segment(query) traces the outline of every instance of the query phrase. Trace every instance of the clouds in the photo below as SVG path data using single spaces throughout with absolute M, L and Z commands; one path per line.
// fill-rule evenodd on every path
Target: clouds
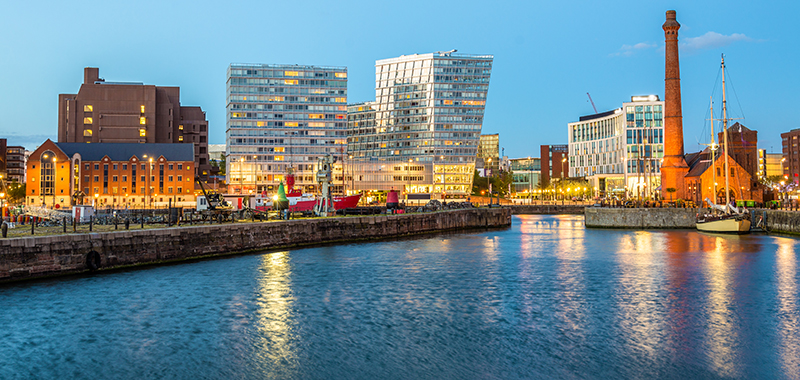
M 752 42 L 756 40 L 740 33 L 735 33 L 728 35 L 722 34 L 710 31 L 699 37 L 688 37 L 680 38 L 680 47 L 682 52 L 693 53 L 702 50 L 714 49 L 724 47 L 736 42 Z M 610 56 L 621 56 L 628 57 L 633 55 L 637 52 L 657 48 L 656 50 L 660 52 L 664 52 L 664 43 L 658 44 L 646 42 L 640 42 L 633 45 L 624 44 L 617 52 L 610 54 Z
M 701 36 L 684 38 L 681 43 L 681 47 L 687 50 L 692 51 L 718 48 L 730 45 L 735 42 L 742 41 L 748 42 L 753 41 L 753 39 L 743 34 L 738 33 L 734 33 L 730 35 L 725 35 L 711 31 Z
M 633 45 L 622 45 L 618 52 L 612 54 L 612 56 L 629 56 L 633 55 L 636 51 L 641 50 L 653 48 L 657 46 L 656 44 L 652 44 L 645 42 L 641 42 Z

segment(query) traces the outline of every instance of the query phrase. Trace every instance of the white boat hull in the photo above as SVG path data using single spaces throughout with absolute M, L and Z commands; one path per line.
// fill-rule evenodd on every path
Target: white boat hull
M 705 232 L 720 233 L 731 233 L 744 234 L 750 232 L 751 221 L 748 219 L 724 218 L 724 219 L 705 221 L 697 221 L 696 226 L 697 230 Z

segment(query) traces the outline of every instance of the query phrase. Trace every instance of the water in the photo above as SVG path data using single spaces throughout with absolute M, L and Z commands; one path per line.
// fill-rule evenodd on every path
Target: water
M 338 379 L 691 378 L 797 378 L 800 374 L 800 335 L 798 239 L 772 236 L 713 236 L 684 231 L 647 232 L 585 229 L 580 216 L 519 216 L 509 230 L 429 236 L 404 240 L 298 249 L 116 273 L 3 286 L 0 291 L 0 379 L 58 378 L 183 379 Z

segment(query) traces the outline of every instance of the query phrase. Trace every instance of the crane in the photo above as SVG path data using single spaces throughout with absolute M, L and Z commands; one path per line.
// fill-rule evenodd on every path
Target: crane
M 597 109 L 592 99 L 590 94 L 588 92 L 586 93 L 591 103 L 595 113 L 598 113 Z

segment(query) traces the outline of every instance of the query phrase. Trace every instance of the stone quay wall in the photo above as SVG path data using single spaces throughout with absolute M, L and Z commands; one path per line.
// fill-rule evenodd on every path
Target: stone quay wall
M 511 210 L 503 208 L 479 208 L 414 214 L 386 215 L 308 219 L 261 223 L 243 223 L 87 234 L 0 239 L 0 282 L 79 273 L 96 268 L 100 270 L 218 256 L 273 249 L 326 243 L 389 238 L 453 230 L 506 227 L 511 225 Z
M 774 233 L 779 233 L 796 235 L 800 235 L 800 212 L 796 211 L 775 210 L 758 209 L 752 210 L 751 219 L 754 226 L 758 224 L 759 221 L 763 221 L 763 227 L 767 232 Z
M 614 208 L 586 207 L 584 213 L 586 227 L 601 228 L 657 229 L 691 229 L 696 228 L 695 222 L 696 220 L 697 209 L 693 208 Z
M 566 214 L 584 214 L 584 209 L 587 205 L 572 205 L 541 204 L 537 205 L 522 205 L 502 206 L 505 207 L 510 208 L 513 215 L 532 214 L 547 214 L 551 215 Z

